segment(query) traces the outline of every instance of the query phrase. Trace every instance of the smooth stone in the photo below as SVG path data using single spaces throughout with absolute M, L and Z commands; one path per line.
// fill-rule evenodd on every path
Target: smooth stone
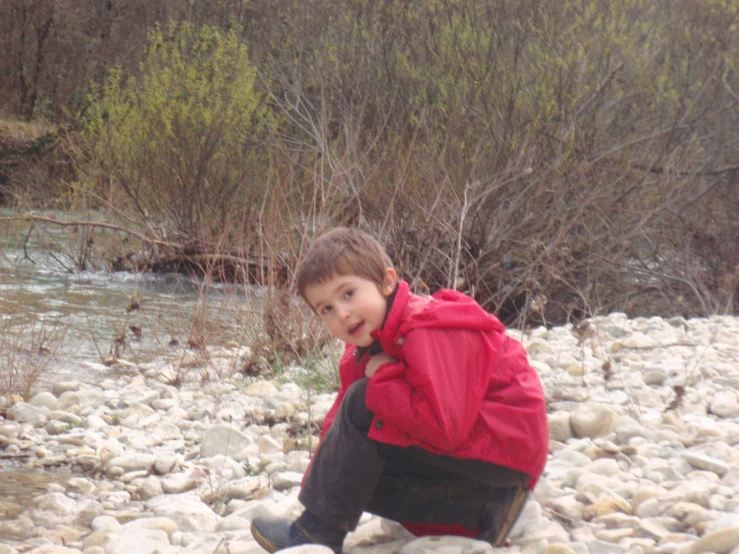
M 133 384 L 127 387 L 120 394 L 120 399 L 131 408 L 137 405 L 143 405 L 149 407 L 154 400 L 160 398 L 160 394 L 159 391 L 148 388 L 143 384 Z
M 0 521 L 0 538 L 2 538 L 19 541 L 25 541 L 38 535 L 41 530 L 36 526 L 32 520 L 26 517 L 20 517 L 16 519 L 8 521 Z
M 573 494 L 559 497 L 552 500 L 550 507 L 554 512 L 571 520 L 578 521 L 582 519 L 585 508 L 584 504 L 576 500 L 575 495 Z
M 215 530 L 216 532 L 235 531 L 249 529 L 250 527 L 250 521 L 237 515 L 231 515 L 223 518 L 216 526 Z
M 658 347 L 659 343 L 655 339 L 650 336 L 638 331 L 636 331 L 623 337 L 620 342 L 623 347 L 634 349 L 646 349 Z
M 95 491 L 96 487 L 94 483 L 87 479 L 78 477 L 70 479 L 67 483 L 70 488 L 82 494 L 91 495 Z
M 47 528 L 53 528 L 59 525 L 80 525 L 89 527 L 94 518 L 102 514 L 103 509 L 100 503 L 88 497 L 83 497 L 75 501 L 61 493 L 51 493 L 34 498 L 30 506 L 24 513 L 37 524 Z
M 237 429 L 229 425 L 218 425 L 211 428 L 203 435 L 200 446 L 200 455 L 204 458 L 209 458 L 218 455 L 232 455 L 244 449 L 252 443 L 251 439 Z
M 644 553 L 651 552 L 656 545 L 656 541 L 652 539 L 635 537 L 629 537 L 621 540 L 619 544 L 630 552 L 639 553 L 639 554 Z
M 46 413 L 48 413 L 47 409 L 34 406 L 24 402 L 19 402 L 7 411 L 7 416 L 18 423 L 26 423 L 36 421 L 44 418 Z
M 51 411 L 56 410 L 58 403 L 57 398 L 50 392 L 46 391 L 42 391 L 34 395 L 28 402 L 32 406 L 39 408 L 45 408 Z
M 618 443 L 626 445 L 632 439 L 636 437 L 651 437 L 651 431 L 629 416 L 623 415 L 616 420 L 613 426 L 613 432 L 615 433 Z
M 158 456 L 154 464 L 154 469 L 158 474 L 163 475 L 169 474 L 180 459 L 180 457 L 176 455 L 165 455 L 161 456 Z
M 509 534 L 509 538 L 515 543 L 523 547 L 530 544 L 535 543 L 543 539 L 548 543 L 546 544 L 557 542 L 567 542 L 569 538 L 569 534 L 558 522 L 546 519 L 544 519 L 537 525 L 525 528 L 523 536 L 514 540 Z
M 575 436 L 592 438 L 606 435 L 611 432 L 614 424 L 619 416 L 615 411 L 605 405 L 589 402 L 580 405 L 572 415 L 572 428 Z
M 638 517 L 633 516 L 619 512 L 614 512 L 612 513 L 597 517 L 592 520 L 592 523 L 597 526 L 604 525 L 607 529 L 634 528 L 638 523 L 640 521 Z
M 250 384 L 243 392 L 243 395 L 260 398 L 264 398 L 273 396 L 277 393 L 279 389 L 273 381 L 261 380 Z
M 139 528 L 123 529 L 120 535 L 113 533 L 106 536 L 103 544 L 106 554 L 130 554 L 135 552 L 137 554 L 155 554 L 159 548 L 169 546 L 170 542 L 167 532 L 157 529 Z
M 122 526 L 122 530 L 125 531 L 136 529 L 153 529 L 163 531 L 171 538 L 175 532 L 179 530 L 176 522 L 169 518 L 165 517 L 143 517 L 145 518 L 136 519 L 127 523 Z
M 273 487 L 277 490 L 286 490 L 300 485 L 303 480 L 303 474 L 295 472 L 285 471 L 273 475 L 272 480 Z
M 145 478 L 149 475 L 149 470 L 136 470 L 134 471 L 127 472 L 117 478 L 122 482 L 128 484 L 135 480 L 139 480 Z M 118 467 L 117 465 L 113 467 Z
M 692 466 L 698 469 L 709 471 L 715 473 L 720 477 L 726 474 L 730 468 L 729 464 L 717 458 L 698 452 L 685 451 L 683 454 L 684 459 Z
M 84 423 L 85 429 L 98 430 L 108 427 L 108 423 L 101 417 L 93 414 L 86 417 Z
M 268 435 L 262 435 L 256 439 L 256 443 L 259 449 L 260 453 L 265 454 L 271 454 L 279 452 L 282 452 L 282 445 L 278 442 L 272 437 Z
M 238 462 L 231 458 L 221 455 L 217 455 L 210 458 L 201 458 L 199 463 L 203 466 L 211 470 L 211 475 L 217 475 L 220 482 L 237 480 L 245 477 L 246 473 L 243 464 Z
M 548 420 L 550 436 L 550 440 L 566 442 L 573 437 L 571 423 L 572 415 L 568 412 L 559 411 L 548 415 Z
M 546 549 L 545 554 L 578 554 L 577 552 L 565 544 L 561 543 L 556 543 L 552 544 L 549 544 Z
M 136 479 L 131 482 L 131 486 L 135 488 L 136 494 L 140 500 L 148 500 L 154 497 L 164 494 L 163 487 L 159 478 L 153 475 L 150 475 L 144 478 Z
M 105 528 L 96 530 L 89 534 L 85 537 L 82 543 L 82 549 L 86 552 L 88 548 L 97 547 L 102 546 L 105 541 L 106 537 L 111 534 L 116 534 L 120 533 L 120 528 L 119 530 L 115 530 L 111 528 Z
M 634 491 L 634 493 L 631 498 L 631 512 L 635 514 L 639 508 L 639 506 L 648 500 L 655 499 L 659 496 L 667 492 L 665 488 L 654 486 L 648 486 L 646 487 L 640 487 Z
M 75 391 L 79 389 L 82 384 L 78 381 L 62 381 L 52 385 L 52 389 L 51 391 L 55 398 L 59 398 L 63 393 L 71 391 Z
M 735 526 L 718 530 L 708 533 L 690 545 L 684 554 L 701 554 L 705 553 L 726 554 L 739 545 L 739 526 Z
M 175 522 L 179 530 L 183 532 L 192 532 L 209 533 L 214 531 L 217 524 L 221 518 L 195 494 L 189 493 L 159 496 L 148 501 L 147 505 L 153 512 L 155 516 L 168 518 Z
M 73 413 L 67 411 L 61 410 L 54 410 L 47 412 L 46 417 L 50 420 L 56 420 L 60 421 L 77 426 L 81 426 L 84 420 L 79 416 Z
M 176 473 L 167 475 L 161 479 L 161 484 L 164 492 L 168 494 L 178 494 L 193 490 L 208 477 L 203 470 L 195 469 L 187 473 Z
M 710 413 L 723 418 L 730 418 L 739 415 L 739 403 L 736 392 L 725 390 L 716 392 L 711 401 L 709 409 Z
M 619 512 L 626 514 L 630 514 L 631 506 L 626 500 L 622 498 L 615 497 L 601 500 L 586 508 L 583 514 L 584 519 L 588 520 L 588 521 L 596 517 Z
M 608 476 L 618 475 L 621 471 L 618 463 L 615 459 L 607 458 L 602 458 L 589 463 L 584 469 L 597 474 Z
M 110 515 L 101 515 L 93 519 L 91 523 L 91 529 L 94 531 L 107 529 L 118 533 L 121 531 L 122 527 L 118 520 L 114 517 Z
M 17 437 L 20 432 L 22 426 L 18 423 L 13 421 L 2 421 L 0 424 L 0 437 L 3 437 L 7 439 L 12 439 Z
M 596 530 L 594 534 L 597 539 L 600 540 L 611 543 L 618 543 L 625 538 L 634 536 L 634 528 L 621 528 L 619 529 L 604 529 Z
M 29 554 L 82 554 L 82 551 L 75 548 L 68 548 L 64 546 L 58 546 L 54 544 L 48 544 L 31 550 Z
M 123 469 L 123 473 L 127 473 L 137 471 L 149 471 L 153 468 L 156 458 L 154 455 L 143 453 L 133 453 L 115 457 L 106 462 L 106 473 L 110 471 L 115 467 Z
M 62 393 L 58 398 L 58 405 L 57 409 L 65 411 L 71 411 L 75 408 L 79 409 L 87 407 L 95 409 L 103 405 L 105 400 L 102 391 L 98 389 L 88 388 L 72 390 Z
M 652 369 L 649 369 L 644 372 L 643 377 L 644 381 L 646 385 L 655 386 L 661 386 L 665 381 L 668 377 L 667 371 L 662 368 L 656 368 Z
M 491 554 L 494 552 L 493 548 L 489 543 L 468 538 L 453 536 L 424 536 L 411 541 L 404 545 L 398 552 L 398 554 L 428 554 L 429 552 L 438 551 L 446 552 L 450 554 Z

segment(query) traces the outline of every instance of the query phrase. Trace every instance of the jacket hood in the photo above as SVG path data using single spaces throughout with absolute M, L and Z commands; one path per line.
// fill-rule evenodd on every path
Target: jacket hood
M 379 330 L 373 332 L 373 336 L 384 344 L 391 343 L 411 330 L 421 328 L 438 328 L 482 330 L 504 332 L 505 328 L 499 320 L 481 308 L 477 302 L 468 296 L 456 291 L 444 289 L 430 296 L 422 296 L 411 293 L 407 281 L 400 280 L 396 295 L 387 315 L 384 326 Z

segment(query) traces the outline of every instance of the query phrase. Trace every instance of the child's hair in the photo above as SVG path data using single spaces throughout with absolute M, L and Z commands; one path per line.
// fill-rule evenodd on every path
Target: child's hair
M 305 289 L 310 285 L 320 283 L 339 275 L 356 275 L 372 281 L 381 287 L 386 269 L 394 267 L 384 248 L 375 238 L 355 228 L 337 227 L 325 233 L 314 241 L 300 262 L 296 271 L 296 285 L 299 294 L 305 299 Z

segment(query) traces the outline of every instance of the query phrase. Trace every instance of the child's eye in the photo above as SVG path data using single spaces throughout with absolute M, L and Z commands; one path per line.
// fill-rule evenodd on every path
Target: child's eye
M 353 294 L 354 291 L 352 290 L 347 290 L 344 294 L 344 295 L 346 298 L 350 298 Z
M 321 308 L 320 313 L 321 315 L 325 315 L 331 312 L 331 306 L 323 306 L 325 307 Z

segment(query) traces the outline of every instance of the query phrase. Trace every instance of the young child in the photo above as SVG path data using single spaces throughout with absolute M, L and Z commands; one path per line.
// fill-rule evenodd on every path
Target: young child
M 353 530 L 365 510 L 400 523 L 416 535 L 451 534 L 473 537 L 501 545 L 545 466 L 548 449 L 548 429 L 545 401 L 540 383 L 520 343 L 506 336 L 504 326 L 469 297 L 447 289 L 428 297 L 412 294 L 406 282 L 399 279 L 383 247 L 372 237 L 353 228 L 336 228 L 315 240 L 297 269 L 297 290 L 333 334 L 347 345 L 339 367 L 341 387 L 336 400 L 324 421 L 321 441 L 304 479 L 299 499 L 306 509 L 296 520 L 256 517 L 250 527 L 255 540 L 270 553 L 300 544 L 321 543 L 340 553 L 346 533 Z

